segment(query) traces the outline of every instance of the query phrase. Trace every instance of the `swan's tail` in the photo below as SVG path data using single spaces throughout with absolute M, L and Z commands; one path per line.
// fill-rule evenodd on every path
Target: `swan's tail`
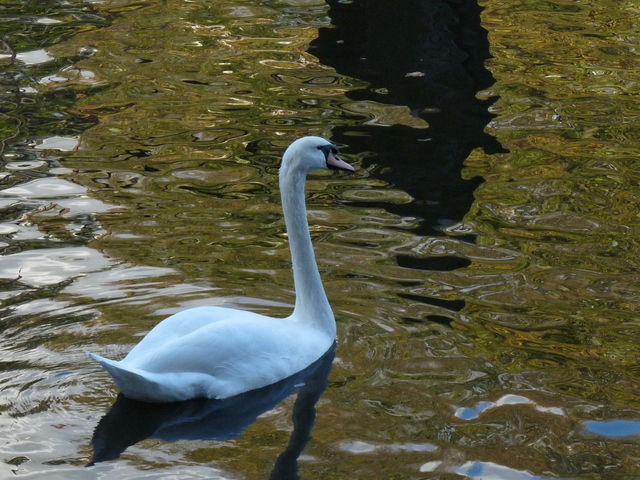
M 137 369 L 124 367 L 117 361 L 111 360 L 89 352 L 85 352 L 92 358 L 102 365 L 112 378 L 115 384 L 126 397 L 150 403 L 162 403 L 180 401 L 184 399 L 180 392 L 166 387 L 159 379 L 155 378 L 158 374 Z
M 125 393 L 128 389 L 128 386 L 133 385 L 138 382 L 146 382 L 144 376 L 127 369 L 120 366 L 118 361 L 111 360 L 92 353 L 87 351 L 87 355 L 101 364 L 104 369 L 110 374 L 118 388 L 127 396 L 129 396 Z

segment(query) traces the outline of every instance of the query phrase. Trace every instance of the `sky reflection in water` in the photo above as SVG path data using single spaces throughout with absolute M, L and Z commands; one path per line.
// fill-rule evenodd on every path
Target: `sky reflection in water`
M 593 433 L 609 437 L 614 437 L 635 436 L 640 435 L 640 421 L 622 420 L 612 420 L 608 421 L 588 421 L 584 423 L 585 429 L 588 433 Z

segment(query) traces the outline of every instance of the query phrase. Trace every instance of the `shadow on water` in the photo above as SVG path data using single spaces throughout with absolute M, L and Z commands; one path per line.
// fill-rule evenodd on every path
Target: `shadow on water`
M 407 204 L 382 204 L 378 206 L 394 214 L 409 217 L 420 216 L 420 222 L 414 233 L 420 235 L 442 235 L 442 229 L 461 221 L 474 201 L 473 192 L 484 181 L 479 177 L 467 180 L 460 177 L 464 161 L 474 149 L 481 148 L 489 154 L 506 152 L 496 138 L 483 131 L 494 116 L 487 110 L 498 98 L 478 99 L 476 93 L 489 87 L 496 81 L 483 64 L 490 57 L 487 31 L 481 26 L 480 13 L 484 9 L 474 2 L 464 0 L 404 1 L 400 9 L 396 4 L 382 0 L 356 0 L 344 3 L 339 0 L 328 0 L 333 28 L 322 28 L 308 51 L 341 73 L 370 83 L 369 88 L 347 92 L 347 96 L 353 100 L 367 100 L 385 104 L 409 106 L 411 115 L 428 122 L 429 128 L 418 128 L 401 125 L 383 126 L 369 125 L 336 127 L 332 131 L 332 140 L 349 145 L 348 152 L 374 151 L 377 155 L 363 161 L 364 169 L 375 165 L 374 175 L 410 194 L 415 201 Z
M 208 440 L 221 441 L 239 437 L 262 414 L 272 409 L 297 390 L 298 394 L 293 409 L 293 429 L 287 449 L 276 460 L 271 479 L 298 479 L 297 460 L 311 438 L 310 433 L 315 422 L 315 405 L 328 386 L 328 379 L 335 353 L 335 343 L 322 357 L 304 370 L 275 384 L 226 399 L 220 400 L 198 399 L 182 402 L 162 404 L 151 404 L 128 399 L 121 394 L 109 411 L 98 423 L 91 442 L 95 451 L 88 467 L 100 462 L 117 459 L 127 448 L 147 438 L 153 438 L 165 441 L 190 440 Z

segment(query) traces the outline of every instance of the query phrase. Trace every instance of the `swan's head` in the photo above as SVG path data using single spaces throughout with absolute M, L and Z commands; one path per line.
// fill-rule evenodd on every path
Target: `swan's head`
M 355 168 L 345 162 L 338 157 L 338 149 L 332 144 L 323 138 L 314 136 L 307 136 L 299 139 L 295 141 L 288 147 L 283 156 L 282 167 L 286 170 L 290 169 L 303 171 L 305 174 L 320 169 L 329 169 L 342 170 L 353 173 Z

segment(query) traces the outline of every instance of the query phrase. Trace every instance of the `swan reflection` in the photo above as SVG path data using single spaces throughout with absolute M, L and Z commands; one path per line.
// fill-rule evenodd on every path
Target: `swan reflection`
M 129 399 L 120 394 L 109 412 L 99 421 L 91 441 L 95 453 L 87 467 L 99 462 L 116 459 L 130 446 L 148 438 L 159 439 L 165 441 L 190 440 L 226 440 L 239 437 L 262 414 L 272 409 L 297 390 L 298 394 L 293 409 L 293 430 L 287 448 L 277 459 L 270 479 L 298 479 L 297 459 L 311 438 L 310 433 L 314 425 L 316 412 L 315 405 L 328 386 L 328 379 L 335 353 L 335 343 L 321 358 L 305 369 L 275 384 L 222 400 L 197 399 L 174 403 L 152 404 Z

